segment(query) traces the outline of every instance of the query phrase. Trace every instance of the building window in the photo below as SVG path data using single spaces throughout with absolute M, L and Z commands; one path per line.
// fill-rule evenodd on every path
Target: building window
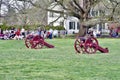
M 59 13 L 49 12 L 49 17 L 59 17 L 60 15 Z M 61 15 L 63 15 L 61 14 Z
M 49 12 L 49 17 L 54 17 L 54 13 L 53 12 Z
M 80 28 L 80 24 L 81 23 L 77 22 L 77 27 L 78 31 Z
M 90 16 L 93 16 L 91 17 L 95 16 L 99 16 L 99 12 L 97 11 L 91 11 Z
M 75 31 L 75 22 L 69 22 L 69 29 L 74 29 Z
M 99 27 L 99 31 L 103 30 L 102 29 L 102 24 L 100 22 Z

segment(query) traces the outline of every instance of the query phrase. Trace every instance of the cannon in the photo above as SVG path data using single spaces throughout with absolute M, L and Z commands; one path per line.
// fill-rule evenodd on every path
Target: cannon
M 92 54 L 96 53 L 97 50 L 103 53 L 108 53 L 109 52 L 108 48 L 103 48 L 99 45 L 98 40 L 94 37 L 86 37 L 88 38 L 84 37 L 80 37 L 76 38 L 74 45 L 74 47 L 77 53 L 85 53 Z
M 46 42 L 45 42 L 44 38 L 39 35 L 28 35 L 25 40 L 25 44 L 27 48 L 36 49 L 40 49 L 44 47 L 45 46 L 49 48 L 54 48 L 54 46 Z

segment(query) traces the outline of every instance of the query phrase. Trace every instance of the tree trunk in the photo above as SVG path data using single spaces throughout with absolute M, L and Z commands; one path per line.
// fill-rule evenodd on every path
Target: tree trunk
M 87 31 L 87 27 L 86 27 L 81 24 L 80 27 L 79 31 L 77 35 L 77 37 L 84 37 L 85 36 Z

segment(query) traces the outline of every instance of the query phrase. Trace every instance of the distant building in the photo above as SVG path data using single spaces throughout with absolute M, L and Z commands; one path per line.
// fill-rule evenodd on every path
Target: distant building
M 53 12 L 55 11 L 48 11 L 48 19 L 47 17 L 48 21 L 48 25 L 49 24 L 53 26 L 62 26 L 66 29 L 68 33 L 72 34 L 73 33 L 78 33 L 79 29 L 79 24 L 80 24 L 78 19 L 77 18 L 72 16 L 68 16 L 64 14 L 60 13 L 62 14 L 58 13 Z M 62 11 L 65 12 L 64 8 L 63 10 L 62 7 L 59 5 L 55 5 L 58 3 L 55 2 L 53 3 L 52 3 L 50 7 L 49 8 L 49 9 L 58 11 Z
M 102 4 L 104 3 L 99 3 L 98 5 L 93 8 L 95 9 L 91 9 L 90 14 L 91 17 L 97 17 L 102 15 L 103 13 L 103 9 L 106 7 Z M 109 31 L 108 26 L 109 28 L 108 23 L 100 23 L 98 24 L 94 27 L 92 29 L 97 32 L 101 32 L 103 34 L 109 34 L 110 30 Z M 108 13 L 110 12 L 106 10 L 104 13 L 106 15 L 110 14 Z
M 61 11 L 59 12 L 64 11 L 61 6 L 55 4 L 58 4 L 55 2 L 53 3 L 52 3 L 50 7 L 48 8 L 54 11 L 48 11 L 48 19 L 47 17 L 48 21 L 48 24 L 52 26 L 63 26 L 64 20 L 64 15 L 59 13 L 55 13 L 54 10 L 57 11 Z
M 62 17 L 60 13 L 51 12 L 53 11 L 48 11 L 48 19 L 47 17 L 48 21 L 48 24 L 52 23 L 51 24 L 51 25 L 56 26 L 64 26 L 64 27 L 68 32 L 69 33 L 77 33 L 79 30 L 80 26 L 80 22 L 79 21 L 76 17 L 63 15 L 62 14 Z M 100 23 L 102 24 L 97 24 L 96 26 L 91 29 L 93 29 L 97 32 L 99 32 L 99 31 L 104 34 L 105 33 L 109 34 L 107 33 L 109 33 L 108 24 L 109 23 L 104 23 L 106 24 Z M 89 12 L 90 17 L 93 17 L 100 16 L 102 12 L 101 11 L 101 10 L 97 8 L 101 7 L 101 9 L 105 6 L 101 5 L 101 2 L 100 5 L 99 5 L 95 7 L 97 9 L 91 9 L 90 14 Z M 52 3 L 50 7 L 49 8 L 49 9 L 54 10 L 61 11 L 65 12 L 65 9 L 64 11 L 60 5 L 56 5 L 58 4 L 55 2 L 53 3 Z M 83 0 L 80 0 L 81 3 L 80 4 L 82 7 L 84 5 Z M 105 13 L 107 16 L 108 12 L 108 11 L 106 11 Z
M 78 33 L 80 27 L 80 23 L 78 19 L 77 18 L 72 16 L 68 16 L 64 21 L 64 27 L 68 32 L 69 33 Z

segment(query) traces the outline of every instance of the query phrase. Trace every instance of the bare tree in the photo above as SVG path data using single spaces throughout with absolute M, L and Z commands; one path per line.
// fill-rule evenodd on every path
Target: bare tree
M 100 23 L 104 23 L 110 20 L 113 21 L 114 21 L 115 15 L 116 10 L 117 12 L 117 8 L 119 8 L 120 2 L 119 0 L 55 0 L 53 1 L 57 2 L 58 5 L 63 6 L 61 7 L 65 10 L 63 11 L 49 9 L 45 7 L 43 7 L 40 3 L 39 5 L 38 1 L 35 3 L 31 1 L 33 0 L 29 0 L 30 3 L 34 6 L 41 8 L 41 9 L 53 12 L 58 13 L 64 14 L 76 17 L 78 18 L 81 24 L 79 31 L 79 36 L 83 36 L 85 32 L 86 28 L 88 28 L 92 27 L 97 24 Z M 104 9 L 103 12 L 104 16 L 98 15 L 100 16 L 95 17 L 91 17 L 90 12 L 91 14 L 91 10 L 95 9 L 93 8 L 99 5 L 104 7 L 102 8 Z M 108 15 L 104 15 L 107 13 L 104 12 L 107 8 L 109 12 L 109 10 L 113 11 Z M 50 5 L 51 2 L 52 4 L 52 1 L 50 0 L 45 0 L 43 1 L 48 1 L 48 4 L 46 5 Z M 100 7 L 97 7 L 98 11 Z M 111 5 L 112 6 L 108 6 L 110 3 Z M 105 4 L 107 3 L 107 5 Z
M 0 18 L 1 16 L 1 12 L 2 4 L 2 0 L 0 0 Z
M 119 14 L 120 12 L 120 8 L 119 10 L 120 6 L 120 1 L 118 0 L 105 0 L 103 3 L 105 7 L 106 10 L 109 10 L 109 20 L 113 21 L 117 21 L 115 22 L 119 21 L 115 18 L 120 18 Z M 106 3 L 106 1 L 107 1 L 107 2 Z
M 25 26 L 26 25 L 35 25 L 42 24 L 46 24 L 46 23 L 42 21 L 46 21 L 43 19 L 46 19 L 46 11 L 45 10 L 41 10 L 41 8 L 33 7 L 29 2 L 29 0 L 13 0 L 12 8 L 13 6 L 14 8 L 16 11 L 16 12 L 18 19 L 18 24 Z M 33 2 L 36 0 L 32 0 Z
M 3 23 L 1 22 L 2 20 L 1 21 L 2 16 L 1 12 L 2 6 L 2 0 L 0 0 L 0 23 Z
M 10 0 L 1 0 L 0 3 L 0 16 L 2 20 L 0 20 L 7 23 L 8 21 L 9 23 L 10 17 L 8 20 L 8 16 L 9 18 L 11 14 L 14 15 L 14 10 L 11 6 L 10 4 Z M 1 23 L 2 23 L 3 22 L 1 22 Z
M 23 25 L 24 26 L 28 24 L 28 18 L 27 13 L 28 15 L 28 9 L 30 9 L 30 4 L 25 0 L 12 0 L 14 1 L 12 5 L 16 11 L 17 17 L 19 21 L 18 20 L 18 24 Z

